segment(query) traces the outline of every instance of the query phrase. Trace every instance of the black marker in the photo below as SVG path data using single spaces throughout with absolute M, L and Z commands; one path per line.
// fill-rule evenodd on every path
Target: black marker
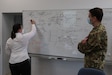
M 56 59 L 63 60 L 63 58 L 62 58 L 58 58 Z
M 32 18 L 30 21 L 32 22 Z

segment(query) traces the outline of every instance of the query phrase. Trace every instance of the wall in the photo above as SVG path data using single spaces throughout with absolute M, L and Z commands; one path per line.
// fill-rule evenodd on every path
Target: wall
M 47 59 L 43 57 L 32 55 L 31 56 L 31 64 L 32 62 L 31 71 L 32 72 L 31 75 L 77 75 L 78 71 L 79 71 L 79 69 L 83 67 L 83 63 L 84 61 L 80 59 L 70 60 L 65 60 L 55 59 L 57 60 L 53 59 Z M 112 67 L 111 63 L 106 63 L 104 71 L 105 71 L 106 75 L 112 75 L 111 71 Z
M 97 7 L 108 8 L 112 8 L 112 0 L 83 0 L 85 1 L 81 0 L 0 0 L 0 36 L 2 35 L 2 13 L 5 12 L 9 13 L 14 12 L 12 13 L 16 12 L 14 13 L 22 12 L 24 10 L 41 10 L 56 9 L 83 9 Z M 3 59 L 2 55 L 3 54 L 4 55 L 2 51 L 2 54 L 1 53 L 0 56 L 0 73 L 2 73 L 1 71 L 2 69 L 1 70 L 2 66 L 2 57 Z M 107 69 L 105 70 L 108 70 L 108 75 L 111 75 L 111 71 L 108 69 L 112 69 L 112 67 L 109 66 L 109 67 L 110 68 L 106 67 Z M 31 66 L 36 66 L 38 67 L 35 62 L 38 61 L 35 59 L 37 58 L 33 59 L 32 60 L 34 64 Z M 0 44 L 2 43 L 2 37 L 0 37 Z M 77 65 L 77 67 L 81 67 L 79 63 L 79 65 L 75 64 L 74 66 Z M 58 66 L 60 63 L 61 62 L 60 60 L 59 64 L 57 63 Z M 70 66 L 72 65 L 74 64 L 70 64 Z M 4 75 L 2 74 L 0 74 L 0 75 Z M 3 62 L 4 64 L 4 61 Z
M 0 2 L 2 5 L 1 4 L 2 8 L 2 11 L 5 12 L 21 12 L 23 10 L 33 10 L 48 9 L 81 9 L 86 8 L 99 7 L 106 8 L 110 8 L 112 7 L 112 3 L 111 5 L 112 1 L 110 0 L 83 0 L 85 1 L 79 0 L 0 0 Z
M 36 65 L 32 65 L 32 75 L 77 75 L 77 74 L 79 70 L 79 69 L 83 67 L 83 61 L 82 60 L 78 60 L 74 61 L 70 60 L 64 61 L 59 59 L 57 60 L 52 59 L 48 59 L 41 57 L 37 56 L 39 57 L 32 56 L 31 58 L 32 62 L 31 60 L 32 64 L 36 64 L 37 67 L 34 66 Z
M 2 36 L 2 16 L 1 11 L 2 13 L 1 6 L 1 1 L 0 3 L 0 36 Z M 2 75 L 2 53 L 0 49 L 0 75 Z M 2 37 L 0 37 L 0 45 L 0 47 L 2 42 L 1 41 L 2 41 Z

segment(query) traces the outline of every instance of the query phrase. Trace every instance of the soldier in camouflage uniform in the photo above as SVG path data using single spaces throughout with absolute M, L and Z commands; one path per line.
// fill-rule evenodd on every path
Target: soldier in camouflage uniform
M 90 9 L 89 12 L 89 22 L 92 26 L 93 24 L 93 28 L 87 37 L 78 44 L 78 49 L 81 53 L 85 54 L 85 59 L 84 57 L 85 65 L 84 63 L 85 68 L 93 68 L 103 70 L 104 66 L 105 57 L 107 50 L 107 35 L 105 27 L 101 24 L 102 19 L 103 15 L 103 10 L 100 8 L 92 8 L 94 9 Z

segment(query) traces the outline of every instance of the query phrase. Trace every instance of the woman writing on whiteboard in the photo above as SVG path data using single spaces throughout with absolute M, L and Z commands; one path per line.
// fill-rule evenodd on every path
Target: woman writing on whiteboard
M 6 53 L 10 55 L 9 64 L 9 65 L 11 72 L 12 75 L 31 75 L 31 69 L 30 60 L 27 49 L 29 41 L 36 33 L 36 29 L 35 22 L 34 20 L 31 20 L 32 30 L 30 32 L 23 34 L 22 33 L 22 25 L 20 24 L 15 24 L 12 29 L 11 36 L 7 41 L 6 44 L 6 48 L 5 46 L 6 50 Z

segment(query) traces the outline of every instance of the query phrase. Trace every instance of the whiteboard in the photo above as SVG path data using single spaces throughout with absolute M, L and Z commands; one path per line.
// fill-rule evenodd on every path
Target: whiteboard
M 33 19 L 36 21 L 36 25 L 38 30 L 37 29 L 37 33 L 30 41 L 28 48 L 29 53 L 41 54 L 50 55 L 58 56 L 71 57 L 80 58 L 84 58 L 84 55 L 78 51 L 77 46 L 79 42 L 87 36 L 93 27 L 92 25 L 88 24 L 87 20 L 88 16 L 88 9 L 76 9 L 70 10 L 71 9 L 67 10 L 24 10 L 23 13 L 23 24 L 25 32 L 25 33 L 30 31 L 31 29 L 31 27 L 30 20 Z M 112 26 L 112 9 L 104 9 L 104 17 L 102 22 L 105 26 L 107 30 L 108 36 L 108 52 L 106 58 L 108 60 L 110 60 L 112 56 L 112 50 L 111 52 L 112 46 L 112 34 L 111 30 Z

